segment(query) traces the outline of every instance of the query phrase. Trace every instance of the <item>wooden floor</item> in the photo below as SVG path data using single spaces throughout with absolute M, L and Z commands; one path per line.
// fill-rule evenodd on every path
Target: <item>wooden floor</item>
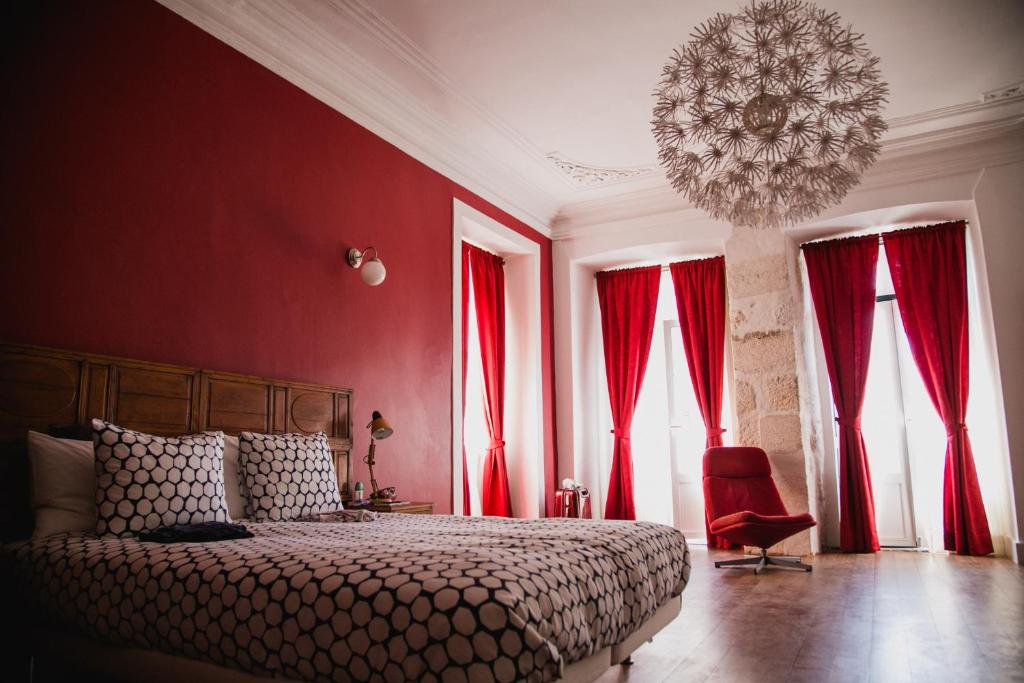
M 875 555 L 824 554 L 812 558 L 813 573 L 771 568 L 758 577 L 749 569 L 714 569 L 713 560 L 740 556 L 736 552 L 692 550 L 693 569 L 679 618 L 633 654 L 633 666 L 613 668 L 598 681 L 660 682 L 665 681 L 888 681 L 1024 681 L 1024 568 L 1004 559 L 970 558 L 925 553 L 884 551 Z

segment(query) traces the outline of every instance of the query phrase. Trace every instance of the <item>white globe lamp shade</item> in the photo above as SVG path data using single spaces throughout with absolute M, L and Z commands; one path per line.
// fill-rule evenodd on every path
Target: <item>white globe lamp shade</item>
M 360 269 L 362 279 L 367 285 L 374 286 L 380 285 L 386 279 L 386 270 L 384 264 L 377 258 L 373 258 L 363 263 Z

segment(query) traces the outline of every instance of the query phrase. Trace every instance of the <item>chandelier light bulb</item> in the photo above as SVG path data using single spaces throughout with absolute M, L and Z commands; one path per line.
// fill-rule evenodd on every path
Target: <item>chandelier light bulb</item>
M 788 108 L 783 98 L 774 94 L 763 93 L 752 98 L 744 105 L 742 120 L 746 131 L 757 137 L 762 138 L 781 133 L 788 119 Z

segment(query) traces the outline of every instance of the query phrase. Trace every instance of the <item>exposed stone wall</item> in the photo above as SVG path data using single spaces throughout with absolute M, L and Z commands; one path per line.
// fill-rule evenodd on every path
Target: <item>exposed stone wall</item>
M 731 344 L 734 401 L 738 423 L 734 443 L 738 445 L 758 445 L 766 451 L 772 464 L 774 478 L 790 513 L 813 511 L 818 505 L 808 495 L 809 470 L 814 482 L 813 456 L 804 450 L 816 448 L 810 427 L 802 425 L 800 381 L 803 363 L 803 331 L 797 277 L 792 242 L 778 230 L 757 230 L 736 226 L 726 244 L 727 282 L 729 301 L 729 336 Z M 776 546 L 772 551 L 789 554 L 808 554 L 811 550 L 810 534 L 805 531 Z

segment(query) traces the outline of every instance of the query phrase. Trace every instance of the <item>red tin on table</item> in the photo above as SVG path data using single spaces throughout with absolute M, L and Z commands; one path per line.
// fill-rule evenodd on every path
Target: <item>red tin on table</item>
M 561 517 L 576 518 L 591 518 L 591 507 L 589 489 L 579 485 L 560 488 L 556 491 L 556 510 L 555 514 Z

